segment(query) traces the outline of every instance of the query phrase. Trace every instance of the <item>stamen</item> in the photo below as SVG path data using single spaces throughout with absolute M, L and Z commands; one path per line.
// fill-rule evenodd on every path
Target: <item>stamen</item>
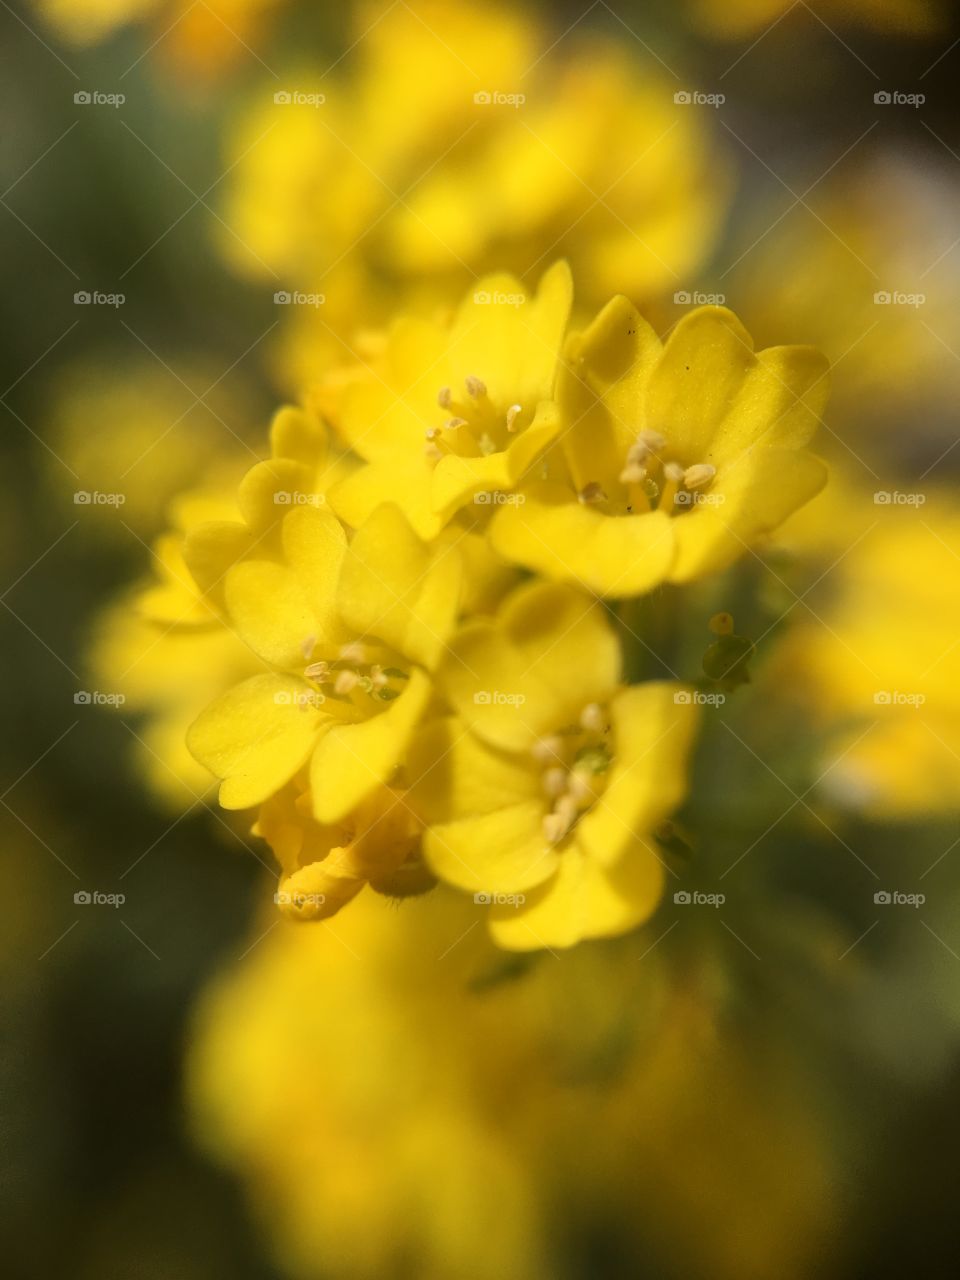
M 454 430 L 469 425 L 467 420 L 461 417 L 453 417 L 448 419 L 445 425 L 448 430 Z
M 679 464 L 675 462 L 666 462 L 663 468 L 664 475 L 667 480 L 678 485 L 683 482 L 685 473 L 683 467 Z
M 598 503 L 606 501 L 607 496 L 599 482 L 590 482 L 578 493 L 578 498 L 581 503 L 586 505 Z
M 309 660 L 316 643 L 316 635 L 311 635 L 306 638 L 301 646 L 301 651 L 305 660 Z
M 431 427 L 426 430 L 425 435 L 425 439 L 428 441 L 435 441 L 440 435 L 440 428 Z
M 666 445 L 667 441 L 665 436 L 658 432 L 650 429 L 644 429 L 638 433 L 637 440 L 637 444 L 645 447 L 650 451 L 657 452 L 663 449 Z
M 516 419 L 522 411 L 522 406 L 519 404 L 513 404 L 507 409 L 506 416 L 506 426 L 508 433 L 514 433 L 516 429 Z
M 450 386 L 444 386 L 439 391 L 437 395 L 437 402 L 440 407 L 446 409 L 450 408 L 452 401 L 452 394 Z
M 424 454 L 426 458 L 432 461 L 438 461 L 443 457 L 443 453 L 436 444 L 431 442 L 426 445 L 424 449 Z
M 341 660 L 361 665 L 366 662 L 367 653 L 366 648 L 362 642 L 358 641 L 353 641 L 341 646 L 339 650 L 338 655 Z
M 606 718 L 602 707 L 597 703 L 590 703 L 585 706 L 580 714 L 579 721 L 582 728 L 589 732 L 603 732 L 606 727 Z
M 694 464 L 686 469 L 683 474 L 683 482 L 685 487 L 692 490 L 704 487 L 711 482 L 716 473 L 716 468 L 710 464 Z
M 329 664 L 325 661 L 319 661 L 309 665 L 304 672 L 304 676 L 308 679 L 320 682 L 325 682 L 329 676 Z
M 630 461 L 628 455 L 628 464 L 619 475 L 620 482 L 627 485 L 643 483 L 647 476 L 647 471 L 645 467 L 635 462 Z
M 477 443 L 481 453 L 484 456 L 490 456 L 498 451 L 495 443 L 488 433 L 484 432 Z
M 479 378 L 473 375 L 470 375 L 465 378 L 465 384 L 468 394 L 475 400 L 479 399 L 486 394 L 487 389 L 485 383 Z
M 537 763 L 546 765 L 560 758 L 563 746 L 563 741 L 559 735 L 551 735 L 535 742 L 531 749 L 531 754 Z
M 542 777 L 542 783 L 545 793 L 552 798 L 557 798 L 563 794 L 567 786 L 567 772 L 562 766 L 553 766 L 545 771 Z
M 343 670 L 338 672 L 334 686 L 334 692 L 338 695 L 342 696 L 350 693 L 360 682 L 360 677 L 355 671 L 349 670 Z

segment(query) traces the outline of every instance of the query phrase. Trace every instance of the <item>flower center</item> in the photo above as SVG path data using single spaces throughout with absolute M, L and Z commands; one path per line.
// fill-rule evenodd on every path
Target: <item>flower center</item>
M 541 782 L 550 807 L 543 817 L 542 826 L 544 837 L 549 844 L 558 845 L 570 834 L 579 819 L 603 793 L 612 758 L 607 739 L 609 727 L 605 710 L 598 704 L 592 703 L 583 708 L 577 724 L 537 741 L 532 751 L 535 761 L 542 766 Z
M 656 431 L 642 430 L 628 450 L 617 481 L 626 489 L 626 514 L 644 513 L 656 509 L 672 515 L 687 511 L 699 501 L 699 493 L 710 486 L 716 474 L 716 469 L 712 464 L 700 463 L 685 466 L 673 457 L 666 437 Z M 599 482 L 593 481 L 584 486 L 577 495 L 584 505 L 617 507 L 616 503 Z
M 430 461 L 436 462 L 446 454 L 457 454 L 461 456 L 488 456 L 507 447 L 510 437 L 522 428 L 523 407 L 519 404 L 512 404 L 504 411 L 498 409 L 491 401 L 485 383 L 478 377 L 471 375 L 464 380 L 465 395 L 456 396 L 450 387 L 442 387 L 437 396 L 437 404 L 445 413 L 441 426 L 429 426 L 425 433 L 425 454 Z
M 380 704 L 389 702 L 399 696 L 409 675 L 397 666 L 387 665 L 393 657 L 391 651 L 360 641 L 354 641 L 339 647 L 329 658 L 311 661 L 303 671 L 304 678 L 331 703 L 329 710 L 351 713 L 358 711 L 363 719 L 383 708 Z M 316 643 L 311 639 L 304 644 L 305 657 L 312 658 Z

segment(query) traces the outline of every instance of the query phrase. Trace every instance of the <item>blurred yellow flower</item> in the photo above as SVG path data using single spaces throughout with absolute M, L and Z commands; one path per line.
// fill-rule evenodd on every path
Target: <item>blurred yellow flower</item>
M 953 439 L 952 412 L 960 393 L 960 319 L 953 301 L 960 286 L 960 253 L 957 248 L 955 212 L 960 193 L 951 158 L 943 165 L 889 148 L 884 153 L 827 176 L 812 199 L 812 210 L 796 210 L 744 256 L 730 283 L 754 332 L 774 336 L 789 315 L 792 330 L 825 351 L 834 369 L 830 424 L 840 444 L 840 457 L 855 457 L 875 442 L 892 452 L 925 447 L 932 462 Z M 924 421 L 924 432 L 905 431 L 904 422 Z M 773 210 L 764 210 L 756 235 L 773 219 Z M 785 269 L 784 263 L 802 263 L 802 270 Z
M 720 307 L 699 308 L 682 319 L 664 344 L 625 297 L 611 301 L 584 333 L 570 337 L 557 391 L 563 434 L 539 476 L 532 468 L 515 501 L 498 507 L 491 524 L 492 545 L 506 558 L 554 578 L 576 582 L 603 596 L 624 597 L 644 592 L 664 581 L 684 582 L 727 567 L 821 489 L 827 476 L 824 464 L 804 449 L 820 418 L 828 390 L 826 361 L 811 347 L 776 347 L 754 354 L 751 338 L 733 314 Z
M 955 812 L 960 804 L 960 653 L 957 638 L 960 591 L 960 526 L 951 494 L 935 490 L 881 489 L 875 493 L 849 485 L 836 499 L 858 513 L 856 533 L 847 522 L 848 537 L 838 536 L 827 553 L 821 595 L 813 599 L 812 613 L 783 638 L 765 679 L 772 694 L 801 705 L 823 738 L 821 792 L 844 806 L 889 820 Z M 820 511 L 819 523 L 829 516 L 829 502 Z
M 820 0 L 815 13 L 801 14 L 812 25 L 826 24 L 861 27 L 899 35 L 927 36 L 943 29 L 945 14 L 942 0 Z M 796 8 L 796 0 L 690 0 L 691 16 L 695 24 L 715 35 L 731 39 L 741 39 L 770 28 Z
M 146 50 L 159 60 L 171 63 L 178 71 L 206 76 L 214 75 L 232 66 L 240 59 L 252 57 L 250 47 L 263 32 L 266 15 L 280 4 L 280 0 L 205 0 L 199 4 L 194 0 L 31 0 L 47 24 L 66 42 L 81 47 L 97 44 L 124 27 L 148 22 L 157 30 Z
M 350 67 L 291 66 L 276 103 L 266 91 L 229 140 L 225 220 L 235 234 L 223 237 L 223 249 L 239 272 L 321 299 L 322 306 L 291 306 L 281 361 L 286 386 L 301 387 L 315 379 L 324 360 L 358 349 L 357 328 L 385 322 L 399 299 L 425 314 L 494 266 L 529 275 L 546 258 L 568 255 L 595 305 L 620 288 L 644 299 L 686 283 L 711 246 L 724 214 L 731 187 L 728 165 L 697 114 L 674 102 L 674 86 L 646 64 L 642 69 L 614 42 L 577 36 L 564 43 L 514 8 L 447 0 L 428 0 L 413 11 L 403 4 L 377 11 L 360 6 Z
M 404 1273 L 412 1258 L 422 1280 L 540 1278 L 594 1272 L 598 1222 L 611 1231 L 620 1273 L 641 1275 L 662 1258 L 686 1274 L 726 1280 L 803 1280 L 823 1256 L 839 1224 L 834 1126 L 823 1119 L 803 1066 L 767 1022 L 755 1030 L 718 1008 L 719 975 L 690 956 L 683 975 L 672 978 L 662 950 L 583 948 L 534 964 L 498 953 L 475 924 L 479 907 L 442 889 L 395 909 L 373 896 L 359 902 L 332 927 L 276 928 L 207 991 L 196 1020 L 186 1078 L 194 1127 L 204 1147 L 241 1179 L 281 1267 L 298 1280 L 318 1280 L 332 1274 L 358 1280 Z
M 504 603 L 496 620 L 469 623 L 452 640 L 438 678 L 457 717 L 429 725 L 418 740 L 410 767 L 415 803 L 426 817 L 425 855 L 435 874 L 491 903 L 491 929 L 498 944 L 516 950 L 569 946 L 583 939 L 626 932 L 646 919 L 659 904 L 664 873 L 653 832 L 681 801 L 686 789 L 686 760 L 697 718 L 689 693 L 677 685 L 654 683 L 628 688 L 621 686 L 621 647 L 600 606 L 569 587 L 540 583 L 522 587 Z

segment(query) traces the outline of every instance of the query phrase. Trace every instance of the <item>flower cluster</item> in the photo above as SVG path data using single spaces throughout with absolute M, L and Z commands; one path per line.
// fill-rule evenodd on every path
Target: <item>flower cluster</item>
M 664 877 L 663 825 L 684 799 L 699 701 L 680 682 L 627 680 L 624 616 L 614 603 L 724 570 L 816 492 L 826 478 L 823 464 L 805 449 L 824 405 L 826 365 L 810 348 L 782 346 L 757 353 L 735 316 L 718 306 L 692 311 L 663 342 L 624 296 L 615 298 L 584 329 L 571 329 L 572 280 L 562 261 L 546 271 L 535 293 L 505 273 L 480 280 L 448 320 L 399 319 L 378 344 L 374 360 L 333 374 L 308 407 L 282 409 L 272 425 L 272 457 L 253 466 L 217 518 L 188 520 L 164 545 L 166 578 L 143 602 L 169 629 L 210 628 L 246 653 L 244 677 L 234 682 L 224 667 L 221 691 L 185 730 L 189 752 L 218 778 L 223 808 L 257 811 L 255 831 L 269 842 L 282 868 L 276 901 L 300 920 L 329 917 L 365 888 L 401 898 L 446 881 L 488 906 L 494 939 L 509 950 L 557 947 L 634 928 L 657 908 Z

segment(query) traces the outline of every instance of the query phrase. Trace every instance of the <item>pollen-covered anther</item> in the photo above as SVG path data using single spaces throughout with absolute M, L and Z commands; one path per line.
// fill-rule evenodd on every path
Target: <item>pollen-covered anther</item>
M 514 433 L 516 430 L 516 422 L 517 418 L 522 411 L 522 406 L 519 404 L 513 404 L 506 410 L 506 428 L 508 433 Z
M 334 685 L 334 691 L 337 695 L 344 696 L 353 691 L 358 685 L 361 679 L 357 672 L 347 669 L 342 670 L 337 673 Z
M 580 713 L 579 722 L 582 728 L 588 732 L 601 733 L 606 729 L 606 717 L 602 707 L 597 703 L 590 703 L 585 706 Z
M 599 482 L 594 481 L 589 483 L 580 490 L 578 495 L 578 499 L 581 504 L 590 505 L 603 502 L 607 500 L 607 496 L 602 486 Z
M 328 679 L 330 671 L 329 663 L 325 661 L 319 661 L 309 665 L 304 671 L 305 678 L 322 683 Z
M 437 402 L 440 407 L 446 409 L 450 408 L 452 401 L 452 392 L 450 386 L 444 386 L 438 391 L 437 398 Z
M 446 429 L 451 430 L 455 430 L 469 425 L 467 419 L 455 416 L 447 420 L 445 424 Z
M 484 456 L 490 456 L 497 452 L 497 447 L 495 442 L 486 431 L 481 436 L 477 443 L 480 453 Z
M 659 452 L 664 449 L 667 443 L 666 437 L 654 430 L 650 429 L 644 429 L 638 433 L 637 440 L 637 446 L 643 447 L 649 452 Z
M 579 806 L 576 801 L 568 792 L 559 797 L 553 810 L 544 816 L 542 823 L 543 834 L 549 844 L 559 844 L 569 832 L 577 818 Z
M 387 676 L 384 672 L 382 666 L 378 664 L 373 664 L 370 669 L 370 680 L 373 691 L 379 691 L 387 687 L 389 680 Z
M 309 635 L 303 642 L 301 646 L 301 651 L 305 660 L 309 660 L 316 644 L 316 635 Z
M 424 446 L 424 454 L 427 459 L 434 462 L 439 461 L 443 456 L 442 452 L 435 442 L 431 441 Z
M 343 661 L 358 665 L 363 665 L 367 660 L 367 650 L 365 645 L 359 641 L 351 641 L 341 646 L 338 652 L 339 658 Z
M 425 430 L 425 438 L 428 442 L 435 441 L 440 435 L 440 428 L 432 427 Z
M 684 468 L 678 463 L 670 461 L 664 464 L 663 471 L 665 479 L 670 482 L 677 485 L 683 483 L 685 474 Z
M 548 765 L 561 759 L 561 755 L 563 748 L 563 739 L 558 735 L 550 735 L 536 741 L 531 748 L 531 755 L 538 764 Z
M 563 794 L 567 788 L 567 771 L 561 766 L 557 765 L 545 770 L 542 776 L 542 785 L 547 797 L 556 798 Z
M 486 395 L 487 390 L 486 385 L 480 378 L 473 375 L 470 375 L 465 378 L 465 386 L 468 393 L 473 399 L 477 400 Z
M 713 479 L 716 474 L 716 469 L 713 465 L 700 463 L 689 466 L 683 473 L 683 484 L 689 490 L 695 490 L 707 486 Z
M 628 463 L 619 476 L 620 482 L 627 485 L 636 484 L 641 484 L 647 477 L 647 471 L 646 467 L 636 462 L 631 462 L 628 455 Z

